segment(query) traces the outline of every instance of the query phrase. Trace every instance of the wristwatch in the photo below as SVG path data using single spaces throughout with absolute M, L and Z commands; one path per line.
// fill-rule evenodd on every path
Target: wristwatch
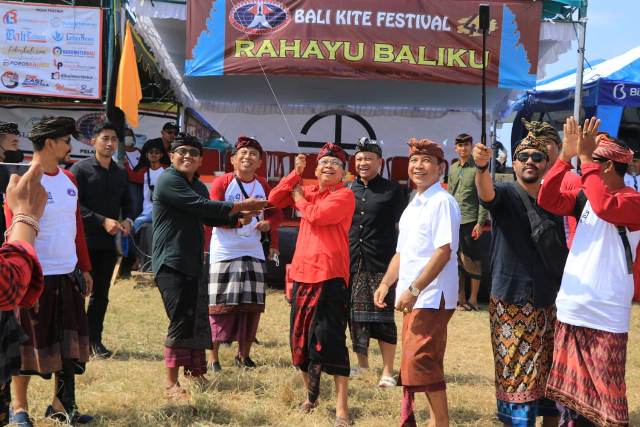
M 413 286 L 413 284 L 411 284 L 408 289 L 408 290 L 414 297 L 418 297 L 421 292 L 421 290 Z
M 485 172 L 488 168 L 489 167 L 489 163 L 485 164 L 487 165 L 481 166 L 477 166 L 476 164 L 476 169 L 481 173 Z

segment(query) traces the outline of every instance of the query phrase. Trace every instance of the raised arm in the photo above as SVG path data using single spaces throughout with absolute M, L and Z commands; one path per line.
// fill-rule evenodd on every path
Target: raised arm
M 556 215 L 567 216 L 573 215 L 575 208 L 577 197 L 580 189 L 576 189 L 571 191 L 563 191 L 561 186 L 566 175 L 572 168 L 571 164 L 559 158 L 545 175 L 541 188 L 538 195 L 537 201 L 540 206 L 547 211 Z
M 488 168 L 489 163 L 492 158 L 492 150 L 481 144 L 476 144 L 473 150 L 473 156 L 476 167 L 476 173 L 475 180 L 479 199 L 484 202 L 492 202 L 495 197 L 495 192 L 493 183 Z
M 294 204 L 291 194 L 293 190 L 302 180 L 301 176 L 293 169 L 287 176 L 282 178 L 280 182 L 271 190 L 268 199 L 270 205 L 280 208 L 285 208 Z

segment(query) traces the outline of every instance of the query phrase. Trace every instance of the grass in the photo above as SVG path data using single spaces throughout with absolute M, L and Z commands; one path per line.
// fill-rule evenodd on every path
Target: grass
M 190 386 L 194 400 L 192 405 L 168 405 L 164 399 L 164 367 L 162 359 L 163 342 L 167 321 L 157 288 L 134 289 L 132 281 L 120 281 L 113 287 L 105 328 L 105 344 L 116 352 L 111 360 L 91 360 L 85 374 L 78 377 L 77 397 L 81 410 L 96 416 L 98 426 L 315 426 L 331 426 L 333 418 L 333 383 L 330 377 L 323 376 L 320 407 L 313 414 L 302 416 L 296 409 L 306 396 L 299 375 L 291 366 L 288 338 L 288 322 L 289 310 L 281 292 L 270 292 L 267 301 L 267 310 L 262 319 L 258 333 L 260 344 L 253 347 L 252 358 L 260 365 L 255 371 L 244 371 L 232 366 L 237 345 L 221 349 L 222 373 L 211 377 L 212 385 L 206 390 L 197 390 L 194 384 Z M 454 426 L 496 426 L 492 360 L 487 311 L 456 313 L 451 319 L 445 365 L 448 385 L 448 398 L 451 421 Z M 376 343 L 370 350 L 370 363 L 374 369 L 350 381 L 349 401 L 351 414 L 357 426 L 378 427 L 398 425 L 401 389 L 381 390 L 376 387 L 381 359 Z M 637 344 L 640 331 L 640 307 L 634 306 L 627 367 L 627 387 L 631 417 L 630 425 L 640 425 L 640 348 Z M 34 379 L 30 387 L 31 413 L 39 426 L 53 426 L 41 416 L 51 398 L 53 384 L 49 381 Z M 417 398 L 418 422 L 425 423 L 428 417 L 425 397 Z M 395 362 L 399 367 L 399 350 Z M 356 359 L 352 352 L 352 365 Z

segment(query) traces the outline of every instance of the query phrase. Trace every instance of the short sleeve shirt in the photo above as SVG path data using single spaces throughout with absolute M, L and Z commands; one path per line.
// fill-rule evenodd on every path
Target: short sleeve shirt
M 531 228 L 526 209 L 518 194 L 516 187 L 517 183 L 511 182 L 495 184 L 495 198 L 490 202 L 480 202 L 491 212 L 492 222 L 492 228 L 491 261 L 490 265 L 492 284 L 490 294 L 494 297 L 511 304 L 524 304 L 532 298 L 535 306 L 540 307 L 546 307 L 554 303 L 560 285 L 559 280 L 551 279 L 544 266 L 533 244 L 531 237 Z M 538 206 L 536 200 L 531 198 L 532 203 L 539 213 L 553 220 L 557 224 L 559 234 L 564 236 L 564 228 L 562 218 L 548 213 Z
M 358 178 L 349 186 L 355 197 L 356 205 L 352 223 L 349 233 L 350 247 L 351 273 L 362 272 L 385 272 L 391 259 L 395 253 L 397 242 L 397 233 L 396 226 L 407 204 L 407 192 L 401 186 L 378 175 L 366 185 Z
M 458 249 L 458 240 L 461 217 L 458 205 L 454 198 L 436 182 L 421 194 L 417 194 L 408 205 L 401 217 L 399 226 L 400 230 L 397 249 L 400 254 L 400 265 L 396 296 L 399 297 L 413 282 L 419 275 L 432 257 L 436 249 L 446 245 L 450 245 L 452 255 L 440 274 L 421 292 L 413 308 L 422 308 L 439 309 L 442 295 L 444 295 L 445 309 L 452 309 L 456 307 L 458 287 L 458 263 L 455 255 Z

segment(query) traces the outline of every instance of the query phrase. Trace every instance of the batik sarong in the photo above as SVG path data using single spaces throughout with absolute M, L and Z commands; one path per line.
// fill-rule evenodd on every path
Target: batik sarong
M 555 336 L 555 346 L 550 376 L 547 385 L 547 396 L 599 426 L 627 426 L 629 422 L 625 377 L 628 333 L 614 333 L 557 322 Z

